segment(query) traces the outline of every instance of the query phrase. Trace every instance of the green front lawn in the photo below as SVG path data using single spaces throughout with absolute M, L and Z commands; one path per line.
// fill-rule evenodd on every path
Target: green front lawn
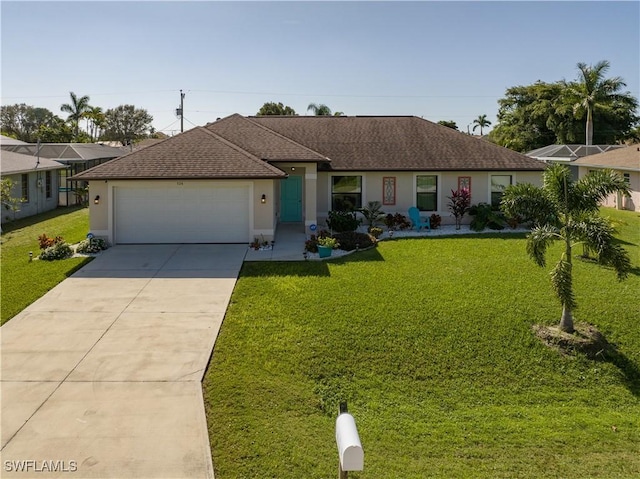
M 89 229 L 88 208 L 60 208 L 56 210 L 3 225 L 1 256 L 1 324 L 3 324 L 67 277 L 90 259 L 86 258 L 73 258 L 60 261 L 37 261 L 29 262 L 29 252 L 32 251 L 35 259 L 39 253 L 38 237 L 45 232 L 49 237 L 61 236 L 70 244 L 84 240 Z
M 606 214 L 625 222 L 619 231 L 636 269 L 626 282 L 618 283 L 614 272 L 585 261 L 575 261 L 576 320 L 594 323 L 621 352 L 615 363 L 562 357 L 536 340 L 530 328 L 535 323 L 552 324 L 559 320 L 561 309 L 552 292 L 548 274 L 560 252 L 559 246 L 551 251 L 549 268 L 539 268 L 526 256 L 524 236 L 483 235 L 449 238 L 415 239 L 382 242 L 376 249 L 328 262 L 272 263 L 245 263 L 231 301 L 203 385 L 216 478 L 329 478 L 338 476 L 334 426 L 340 400 L 346 400 L 358 426 L 365 453 L 365 471 L 349 475 L 353 478 L 640 478 L 640 313 L 637 302 L 640 289 L 640 219 L 637 213 L 604 210 Z

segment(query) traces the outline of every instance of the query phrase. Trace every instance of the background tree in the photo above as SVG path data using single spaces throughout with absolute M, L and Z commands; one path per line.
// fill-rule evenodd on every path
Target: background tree
M 87 130 L 89 135 L 92 142 L 98 140 L 101 132 L 105 125 L 105 115 L 103 112 L 101 107 L 90 107 L 88 111 L 85 114 L 88 124 Z
M 283 103 L 268 102 L 263 105 L 257 113 L 257 116 L 278 115 L 297 115 L 294 109 L 288 106 L 284 106 Z
M 71 103 L 62 104 L 60 110 L 68 114 L 67 122 L 69 121 L 74 131 L 75 136 L 79 137 L 79 122 L 91 108 L 89 104 L 90 98 L 86 95 L 79 98 L 77 96 L 74 92 L 70 92 Z
M 146 137 L 150 129 L 153 118 L 145 109 L 136 109 L 134 105 L 121 105 L 115 108 L 105 111 L 105 128 L 103 138 L 109 140 L 120 141 L 123 146 L 128 144 L 134 140 Z
M 327 105 L 321 104 L 310 103 L 307 109 L 307 111 L 312 111 L 315 116 L 332 116 L 332 111 Z M 338 112 L 341 113 L 343 112 Z
M 566 84 L 570 97 L 574 100 L 573 111 L 577 118 L 582 118 L 586 113 L 585 138 L 585 145 L 591 145 L 593 140 L 593 113 L 595 109 L 605 110 L 613 108 L 615 103 L 628 101 L 629 92 L 621 93 L 622 88 L 627 86 L 621 77 L 608 78 L 604 77 L 610 67 L 610 63 L 604 59 L 593 66 L 582 63 L 577 64 L 580 74 L 577 82 Z
M 586 111 L 585 106 L 581 107 L 581 99 L 580 92 L 585 93 L 586 89 L 577 82 L 568 83 L 564 81 L 548 83 L 538 81 L 532 85 L 507 88 L 505 98 L 499 99 L 498 123 L 489 134 L 489 139 L 495 143 L 515 150 L 525 152 L 551 144 L 582 143 L 586 138 L 586 124 L 582 119 Z M 610 95 L 597 95 L 596 107 L 591 109 L 592 115 L 592 123 L 598 126 L 593 130 L 592 144 L 615 144 L 633 137 L 634 130 L 640 119 L 636 114 L 638 101 L 631 93 L 618 93 Z M 601 76 L 607 71 L 599 69 Z M 608 87 L 603 90 L 612 89 Z
M 491 121 L 488 120 L 486 114 L 483 114 L 473 121 L 474 126 L 472 130 L 474 133 L 476 129 L 476 128 L 480 126 L 480 134 L 482 137 L 483 133 L 483 128 L 485 128 L 491 125 Z
M 456 130 L 458 130 L 458 127 L 455 121 L 450 121 L 442 120 L 437 122 L 439 123 L 437 124 Z
M 619 280 L 626 278 L 631 267 L 630 259 L 627 253 L 615 240 L 610 222 L 599 215 L 599 203 L 612 193 L 617 192 L 629 194 L 628 187 L 622 178 L 609 169 L 592 172 L 576 181 L 572 180 L 569 168 L 563 165 L 553 164 L 543 173 L 543 187 L 537 187 L 530 184 L 518 184 L 509 186 L 505 191 L 501 203 L 501 210 L 509 217 L 520 217 L 534 222 L 534 226 L 527 238 L 527 253 L 541 267 L 546 266 L 546 252 L 553 242 L 560 241 L 564 244 L 564 249 L 561 257 L 551 273 L 552 286 L 563 308 L 559 326 L 561 330 L 570 333 L 574 333 L 573 310 L 577 307 L 573 287 L 572 264 L 572 248 L 580 244 L 585 245 L 597 254 L 597 258 L 600 264 L 611 266 L 616 270 Z
M 39 137 L 42 142 L 57 141 L 61 141 L 68 142 L 72 140 L 73 134 L 70 129 L 66 126 L 64 121 L 49 110 L 45 108 L 34 107 L 23 104 L 14 104 L 0 107 L 0 121 L 2 134 L 30 143 L 36 143 Z M 51 137 L 61 138 L 61 140 L 50 140 Z

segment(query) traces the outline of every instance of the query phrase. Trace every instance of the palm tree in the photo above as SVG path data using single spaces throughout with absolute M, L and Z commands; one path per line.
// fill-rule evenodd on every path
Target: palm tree
M 103 111 L 101 107 L 89 107 L 88 111 L 84 115 L 87 120 L 89 133 L 92 141 L 96 141 L 99 137 L 100 131 L 104 126 L 105 122 L 105 116 Z
M 473 121 L 474 126 L 472 131 L 475 132 L 476 129 L 479 125 L 480 129 L 480 134 L 482 137 L 483 133 L 483 128 L 490 126 L 493 123 L 487 119 L 487 115 L 483 114 Z
M 591 146 L 593 138 L 593 113 L 594 109 L 600 109 L 605 110 L 609 108 L 613 102 L 622 99 L 625 95 L 620 93 L 620 90 L 627 85 L 620 77 L 605 79 L 604 76 L 609 69 L 610 65 L 608 61 L 604 60 L 599 62 L 594 66 L 578 63 L 577 67 L 580 71 L 578 82 L 568 85 L 568 91 L 574 100 L 573 111 L 577 118 L 586 112 L 586 121 L 585 144 Z
M 61 111 L 69 114 L 67 120 L 73 125 L 75 137 L 78 137 L 79 131 L 79 122 L 90 109 L 89 102 L 90 98 L 86 95 L 78 98 L 74 92 L 70 92 L 71 102 L 61 105 Z
M 307 109 L 307 111 L 313 111 L 314 115 L 319 116 L 329 116 L 333 115 L 331 110 L 327 105 L 321 104 L 310 103 Z
M 576 181 L 572 180 L 569 168 L 564 165 L 553 164 L 543 173 L 543 187 L 523 183 L 510 186 L 506 189 L 501 202 L 501 208 L 508 217 L 520 217 L 535 224 L 527 238 L 527 253 L 541 267 L 546 265 L 545 253 L 551 244 L 558 240 L 564 242 L 564 252 L 551 273 L 552 286 L 563 308 L 562 315 L 559 326 L 561 330 L 570 333 L 574 332 L 573 317 L 572 313 L 576 306 L 572 280 L 572 248 L 580 244 L 585 245 L 597 253 L 597 258 L 600 264 L 612 266 L 616 271 L 619 280 L 625 279 L 631 267 L 630 259 L 627 253 L 620 245 L 615 243 L 611 223 L 599 215 L 599 203 L 612 193 L 617 192 L 629 194 L 628 186 L 620 176 L 611 170 L 601 170 L 592 172 Z

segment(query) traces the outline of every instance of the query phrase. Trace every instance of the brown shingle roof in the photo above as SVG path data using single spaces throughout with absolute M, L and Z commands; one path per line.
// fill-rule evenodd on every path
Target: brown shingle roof
M 302 161 L 321 162 L 328 161 L 326 157 L 299 143 L 265 127 L 256 122 L 237 114 L 235 114 L 221 120 L 208 124 L 206 128 L 233 143 L 240 146 L 245 150 L 266 161 Z
M 270 129 L 331 159 L 331 169 L 338 170 L 544 170 L 545 164 L 516 152 L 416 117 L 342 117 L 304 116 L 294 117 L 260 116 L 249 119 Z
M 573 162 L 574 165 L 608 168 L 617 169 L 626 169 L 636 171 L 640 171 L 640 145 L 632 145 L 628 147 L 616 149 L 603 153 L 592 155 L 579 159 Z
M 286 177 L 285 173 L 203 127 L 198 127 L 148 147 L 100 165 L 74 176 L 74 179 L 90 180 L 111 179 L 191 179 L 275 178 Z

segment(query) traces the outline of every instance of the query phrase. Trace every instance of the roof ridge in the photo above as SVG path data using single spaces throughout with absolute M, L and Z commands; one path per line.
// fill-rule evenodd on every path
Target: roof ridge
M 254 155 L 253 154 L 218 134 L 204 127 L 199 126 L 198 129 L 202 129 L 205 133 L 213 137 L 222 142 L 231 148 L 246 156 L 247 158 L 268 169 L 275 173 L 282 173 L 282 170 L 273 166 L 267 162 Z
M 241 115 L 235 114 L 244 120 L 278 137 L 307 151 L 312 153 L 325 160 L 330 162 L 331 159 L 317 151 L 313 149 L 299 143 L 292 139 L 269 128 L 253 120 L 249 117 L 245 117 Z

